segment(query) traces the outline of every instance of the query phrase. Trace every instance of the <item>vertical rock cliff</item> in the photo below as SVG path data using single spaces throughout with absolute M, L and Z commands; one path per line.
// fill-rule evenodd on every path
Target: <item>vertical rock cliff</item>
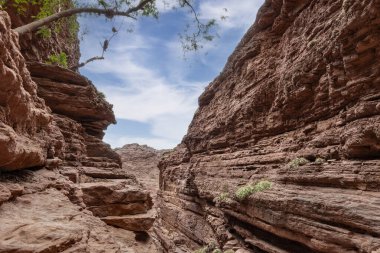
M 56 66 L 45 64 L 43 59 L 50 51 L 45 51 L 43 55 L 30 54 L 19 47 L 26 42 L 11 30 L 11 19 L 7 12 L 0 11 L 0 225 L 0 252 L 23 252 L 27 253 L 44 252 L 132 252 L 138 246 L 135 240 L 135 233 L 145 232 L 153 226 L 154 218 L 147 214 L 153 204 L 149 192 L 143 189 L 134 176 L 122 170 L 120 156 L 102 141 L 104 131 L 109 124 L 115 123 L 115 117 L 111 106 L 99 93 L 90 81 L 76 72 Z M 55 41 L 47 41 L 40 44 L 38 39 L 31 39 L 30 46 L 38 51 L 44 45 Z M 73 55 L 72 60 L 79 56 Z
M 312 252 L 379 252 L 380 248 L 380 168 L 380 0 L 353 1 L 349 0 L 293 1 L 267 0 L 260 10 L 255 23 L 249 30 L 229 59 L 222 73 L 207 88 L 199 99 L 199 108 L 182 143 L 160 163 L 159 219 L 155 228 L 165 252 L 190 252 L 211 244 L 225 250 L 232 249 L 241 252 L 299 253 Z

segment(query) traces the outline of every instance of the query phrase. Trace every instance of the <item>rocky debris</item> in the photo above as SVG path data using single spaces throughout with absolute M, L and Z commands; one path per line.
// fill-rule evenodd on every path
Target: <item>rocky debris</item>
M 301 253 L 308 252 L 377 252 L 380 248 L 379 214 L 380 156 L 379 148 L 380 110 L 380 57 L 379 31 L 380 23 L 380 5 L 378 0 L 354 1 L 287 1 L 267 0 L 259 12 L 255 24 L 251 27 L 229 59 L 222 73 L 206 89 L 199 99 L 199 107 L 183 141 L 173 152 L 165 155 L 160 165 L 160 188 L 158 204 L 158 219 L 154 227 L 164 252 L 190 252 L 212 243 L 224 250 L 231 249 L 240 252 Z M 269 188 L 254 188 L 259 182 L 269 182 Z M 238 192 L 241 198 L 234 197 Z

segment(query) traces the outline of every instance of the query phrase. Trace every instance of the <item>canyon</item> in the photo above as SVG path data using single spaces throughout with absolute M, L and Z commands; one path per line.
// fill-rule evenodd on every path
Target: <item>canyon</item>
M 379 200 L 380 162 L 380 1 L 373 0 L 355 1 L 346 0 L 298 1 L 267 0 L 260 10 L 254 23 L 230 57 L 223 71 L 206 89 L 199 99 L 199 106 L 187 133 L 182 142 L 174 151 L 164 156 L 160 164 L 159 214 L 155 229 L 165 252 L 209 252 L 210 247 L 243 252 L 297 253 L 314 252 L 338 253 L 347 252 L 380 252 L 380 204 Z M 253 193 L 249 192 L 258 184 L 271 186 Z M 251 193 L 238 198 L 244 191 Z
M 199 98 L 199 107 L 182 142 L 173 150 L 157 150 L 134 143 L 115 150 L 102 141 L 107 126 L 116 122 L 112 106 L 87 78 L 72 70 L 46 63 L 47 57 L 64 49 L 70 57 L 69 66 L 77 65 L 79 58 L 79 41 L 75 39 L 66 44 L 68 30 L 53 33 L 51 38 L 42 40 L 36 35 L 19 36 L 11 29 L 28 21 L 36 10 L 32 9 L 26 18 L 21 18 L 11 9 L 0 13 L 0 252 L 36 253 L 77 252 L 184 253 L 188 252 L 207 253 L 231 252 L 240 253 L 323 253 L 380 253 L 380 0 L 267 0 L 258 12 L 256 20 L 229 58 L 221 74 L 210 84 Z

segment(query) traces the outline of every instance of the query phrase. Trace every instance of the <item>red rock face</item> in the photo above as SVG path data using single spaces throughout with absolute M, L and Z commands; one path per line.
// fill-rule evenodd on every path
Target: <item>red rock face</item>
M 16 35 L 10 31 L 10 20 L 5 12 L 1 12 L 0 21 L 1 36 L 0 41 L 0 117 L 0 168 L 3 170 L 14 170 L 44 165 L 48 156 L 46 150 L 52 150 L 52 155 L 59 155 L 63 140 L 63 136 L 58 129 L 52 122 L 52 115 L 42 99 L 37 96 L 37 86 L 32 80 L 26 67 L 24 59 L 20 53 Z
M 355 1 L 331 0 L 317 1 L 282 1 L 268 0 L 260 10 L 257 19 L 229 59 L 221 75 L 213 81 L 199 99 L 199 108 L 181 145 L 161 162 L 159 217 L 156 227 L 157 234 L 161 240 L 164 251 L 173 252 L 179 248 L 186 252 L 194 250 L 212 242 L 224 249 L 244 249 L 250 252 L 375 252 L 380 249 L 380 233 L 378 191 L 380 184 L 380 52 L 380 0 Z M 271 182 L 271 188 L 249 194 L 240 203 L 234 195 L 239 188 L 257 183 L 264 180 Z
M 18 45 L 18 37 L 11 29 L 10 18 L 6 12 L 0 10 L 0 224 L 0 252 L 126 252 L 141 247 L 134 239 L 136 232 L 145 234 L 152 227 L 155 217 L 148 212 L 153 204 L 149 192 L 143 190 L 135 177 L 122 170 L 120 156 L 101 140 L 108 125 L 115 122 L 112 106 L 103 98 L 89 80 L 75 72 L 55 66 L 51 66 L 40 62 L 29 62 L 27 65 Z M 150 241 L 148 252 L 155 252 L 155 248 Z

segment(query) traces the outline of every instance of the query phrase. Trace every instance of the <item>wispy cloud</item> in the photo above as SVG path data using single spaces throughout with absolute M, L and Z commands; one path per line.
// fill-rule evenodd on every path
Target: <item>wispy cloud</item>
M 181 45 L 178 39 L 177 34 L 182 28 L 173 31 L 168 29 L 159 33 L 150 27 L 153 23 L 148 24 L 141 21 L 136 24 L 133 33 L 128 33 L 124 28 L 112 42 L 104 60 L 90 64 L 80 71 L 91 78 L 100 91 L 105 93 L 108 101 L 114 105 L 114 111 L 117 118 L 140 122 L 149 126 L 149 132 L 142 136 L 137 136 L 124 133 L 116 126 L 106 133 L 105 140 L 115 147 L 134 142 L 145 144 L 158 148 L 172 148 L 178 144 L 186 132 L 189 124 L 197 107 L 197 99 L 205 87 L 220 70 L 233 47 L 236 42 L 252 22 L 258 6 L 250 0 L 241 0 L 238 5 L 228 0 L 204 0 L 197 4 L 203 16 L 211 18 L 219 18 L 221 14 L 230 16 L 225 22 L 221 22 L 219 28 L 221 34 L 235 28 L 239 33 L 233 33 L 234 39 L 208 45 L 203 52 L 193 55 L 185 62 L 182 56 Z M 82 58 L 87 59 L 102 52 L 99 43 L 112 32 L 110 28 L 115 24 L 102 22 L 92 17 L 81 19 L 81 24 L 86 24 L 90 27 L 96 27 L 81 44 Z M 174 22 L 178 22 L 177 16 L 172 17 L 170 5 L 162 5 L 159 7 L 162 14 L 160 27 L 172 26 Z M 226 7 L 228 10 L 227 15 L 222 7 Z M 173 4 L 176 0 L 167 1 Z M 205 50 L 209 54 L 204 54 Z

